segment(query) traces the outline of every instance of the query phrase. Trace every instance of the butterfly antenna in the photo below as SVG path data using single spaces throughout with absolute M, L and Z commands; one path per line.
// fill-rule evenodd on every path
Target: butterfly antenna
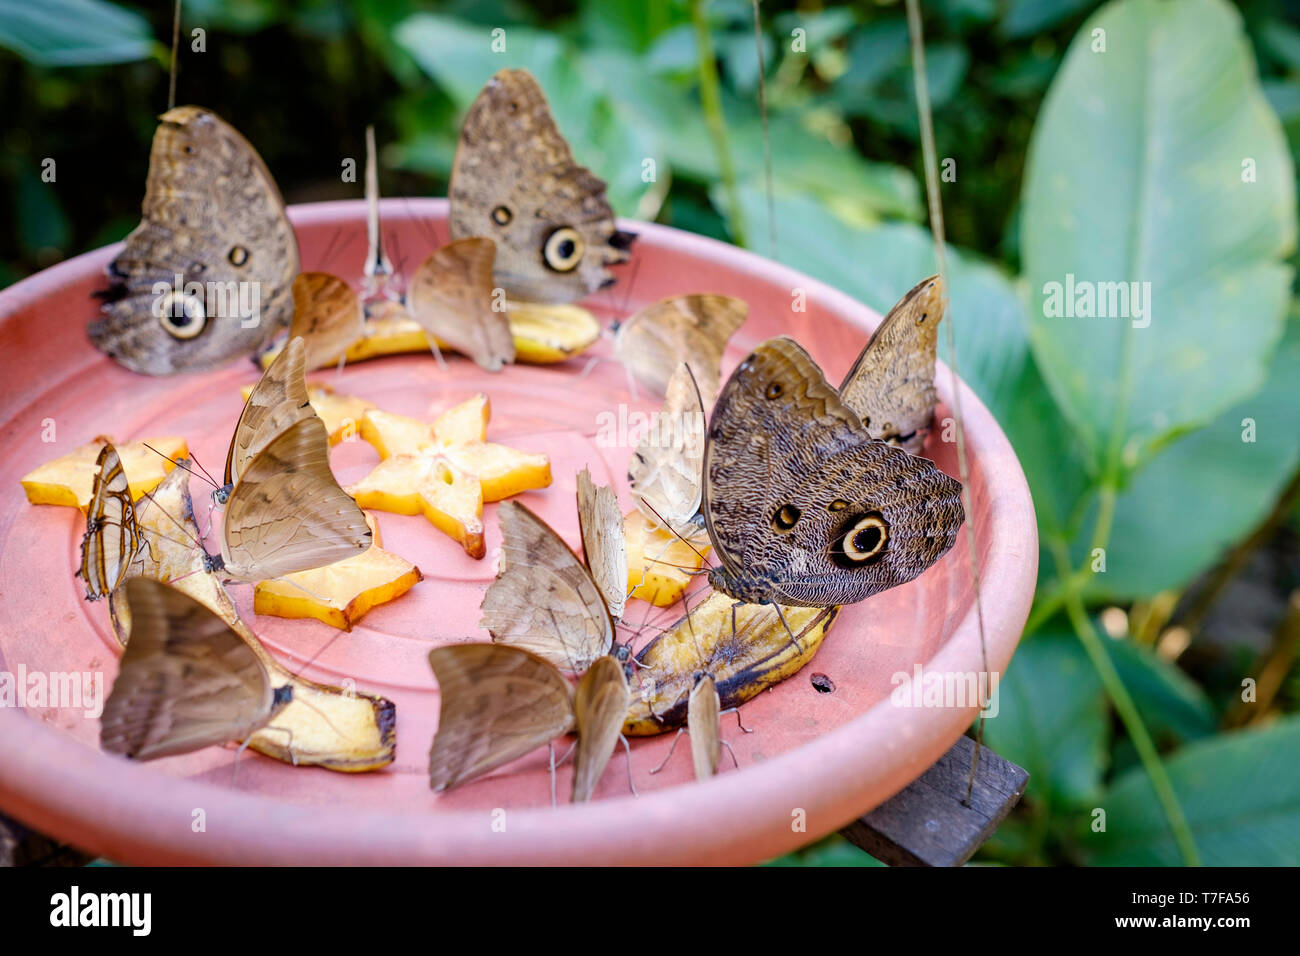
M 631 297 L 639 272 L 641 262 L 641 258 L 638 256 L 632 259 L 631 267 L 631 272 L 618 314 L 621 319 L 626 319 L 629 315 L 629 305 Z
M 631 756 L 630 745 L 625 735 L 620 733 L 620 739 L 625 750 L 627 774 L 629 787 L 633 796 L 639 796 L 633 781 L 631 769 Z
M 918 0 L 906 0 L 907 19 L 910 35 L 913 76 L 923 152 L 928 208 L 938 270 L 947 287 L 947 266 L 945 234 L 933 123 L 926 71 L 923 32 Z M 959 472 L 962 488 L 962 501 L 967 517 L 974 514 L 969 465 L 965 439 L 963 410 L 953 320 L 951 316 L 945 326 Z M 987 689 L 989 672 L 980 581 L 980 568 L 974 523 L 968 518 L 968 541 L 984 679 L 982 685 Z M 987 708 L 986 691 L 982 690 L 976 736 L 964 805 L 970 806 L 982 742 L 984 712 Z
M 318 715 L 331 730 L 340 738 L 346 741 L 352 739 L 349 735 L 340 730 L 329 718 L 323 711 L 316 707 L 303 697 L 299 695 L 294 695 L 293 702 L 301 703 L 305 707 L 311 710 Z M 289 730 L 290 734 L 293 732 L 288 728 L 278 728 L 268 727 L 267 729 Z
M 752 0 L 756 52 L 758 72 L 758 97 L 760 109 L 765 171 L 765 185 L 769 234 L 769 256 L 775 260 L 777 254 L 776 219 L 774 209 L 773 171 L 765 81 L 765 59 L 763 49 L 763 37 L 761 27 L 760 0 Z
M 693 543 L 679 533 L 654 507 L 651 503 L 643 498 L 639 500 L 647 506 L 659 521 L 661 525 L 686 545 L 700 558 L 701 562 L 708 562 L 705 554 L 695 547 Z
M 686 732 L 686 728 L 678 728 L 672 744 L 668 753 L 662 762 L 653 769 L 648 772 L 653 775 L 658 774 L 667 764 L 675 751 L 676 746 L 682 734 Z
M 144 442 L 143 445 L 151 451 L 173 464 L 172 466 L 181 467 L 192 475 L 196 475 L 203 478 L 216 489 L 222 487 L 214 482 L 204 468 L 202 474 L 195 472 L 193 468 L 188 462 L 193 461 L 194 465 L 199 463 L 191 457 L 186 464 L 182 465 L 179 460 L 171 458 Z
M 174 11 L 169 79 L 168 108 L 169 112 L 176 104 L 176 84 L 178 68 L 178 53 L 182 0 L 175 0 Z

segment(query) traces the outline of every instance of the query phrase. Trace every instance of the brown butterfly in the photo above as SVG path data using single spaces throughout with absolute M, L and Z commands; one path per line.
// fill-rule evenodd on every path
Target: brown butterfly
M 669 297 L 643 308 L 616 326 L 614 334 L 614 355 L 643 382 L 661 395 L 666 392 L 670 378 L 681 363 L 689 365 L 702 395 L 711 401 L 717 392 L 720 379 L 720 363 L 726 343 L 747 318 L 748 306 L 743 300 L 728 296 L 711 294 L 688 294 Z
M 589 470 L 585 468 L 577 477 L 577 504 L 580 531 L 586 565 L 592 579 L 600 591 L 611 618 L 616 621 L 623 617 L 627 597 L 628 570 L 623 517 L 616 495 L 610 487 L 594 485 Z
M 920 451 L 928 434 L 937 398 L 934 383 L 936 360 L 937 328 L 944 315 L 945 286 L 941 277 L 934 275 L 917 284 L 890 310 L 846 376 L 839 390 L 841 400 L 858 415 L 869 436 L 895 444 L 914 454 Z
M 294 309 L 289 334 L 290 340 L 300 338 L 305 345 L 304 370 L 314 370 L 334 363 L 364 334 L 364 314 L 360 298 L 343 279 L 325 272 L 305 272 L 295 277 L 292 286 Z
M 606 184 L 589 170 L 577 164 L 569 146 L 558 129 L 542 91 L 530 72 L 515 69 L 500 71 L 485 85 L 464 119 L 450 177 L 450 231 L 453 239 L 487 236 L 496 243 L 495 281 L 512 297 L 534 302 L 559 303 L 575 301 L 616 281 L 607 267 L 625 262 L 635 235 L 619 231 L 606 196 Z
M 494 642 L 525 649 L 566 673 L 583 673 L 611 649 L 614 642 L 614 624 L 601 590 L 588 570 L 553 529 L 524 505 L 510 500 L 502 502 L 497 512 L 503 539 L 498 575 L 483 596 L 480 626 L 489 630 Z
M 708 543 L 700 512 L 702 497 L 702 470 L 705 418 L 700 392 L 689 366 L 682 362 L 669 380 L 664 403 L 655 420 L 655 424 L 642 439 L 629 464 L 628 477 L 637 506 L 652 526 L 663 526 L 692 545 Z
M 105 705 L 101 721 L 101 746 L 108 751 L 142 761 L 180 754 L 231 741 L 245 740 L 268 723 L 292 697 L 292 687 L 273 688 L 271 677 L 254 652 L 234 630 L 209 609 L 176 589 L 144 577 L 129 578 L 125 590 L 131 617 L 131 636 L 122 657 L 120 671 Z
M 193 106 L 171 109 L 162 116 L 153 140 L 141 222 L 125 240 L 125 248 L 106 269 L 110 282 L 102 317 L 87 328 L 94 346 L 133 371 L 156 375 L 209 369 L 257 350 L 289 324 L 292 313 L 291 281 L 299 268 L 298 247 L 277 186 L 257 152 L 234 128 L 209 111 Z
M 496 254 L 496 244 L 488 238 L 469 238 L 448 243 L 431 254 L 412 276 L 407 295 L 408 311 L 427 333 L 473 359 L 482 368 L 495 372 L 514 360 L 515 344 L 505 311 L 494 308 L 493 264 Z
M 582 675 L 575 691 L 553 664 L 520 648 L 499 644 L 465 644 L 433 649 L 428 657 L 439 686 L 441 699 L 439 725 L 430 751 L 430 780 L 433 790 L 442 791 L 494 770 L 576 728 L 578 739 L 571 800 L 588 801 L 613 752 L 628 707 L 628 691 L 621 664 L 610 656 L 601 657 Z
M 866 435 L 859 420 L 803 349 L 791 339 L 782 336 L 763 343 L 740 364 L 722 390 L 711 415 L 705 447 L 703 507 L 710 539 L 721 563 L 708 574 L 712 586 L 741 602 L 822 607 L 853 603 L 919 576 L 952 546 L 963 519 L 960 484 L 928 462 Z
M 130 564 L 143 545 L 128 481 L 116 450 L 111 443 L 106 443 L 99 453 L 92 497 L 87 513 L 87 527 L 81 543 L 81 562 L 78 574 L 85 582 L 87 600 L 94 601 L 113 593 L 125 578 Z

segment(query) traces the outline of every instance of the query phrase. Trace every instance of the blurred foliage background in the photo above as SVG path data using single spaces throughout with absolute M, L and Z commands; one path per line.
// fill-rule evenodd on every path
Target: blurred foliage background
M 986 722 L 986 742 L 1033 774 L 1026 799 L 975 860 L 1019 864 L 1300 863 L 1300 556 L 1299 308 L 1293 304 L 1296 249 L 1295 151 L 1300 147 L 1300 2 L 1288 0 L 925 0 L 926 61 L 940 158 L 954 160 L 943 186 L 954 322 L 962 372 L 1007 429 L 1031 481 L 1042 535 L 1040 589 L 1024 640 L 1002 684 L 999 717 Z M 904 9 L 901 1 L 842 4 L 765 0 L 758 43 L 750 0 L 577 0 L 531 3 L 502 0 L 186 0 L 177 99 L 215 109 L 257 145 L 290 203 L 359 195 L 339 174 L 341 158 L 364 156 L 364 126 L 377 124 L 385 195 L 444 195 L 460 117 L 484 81 L 502 66 L 526 66 L 538 76 L 579 159 L 607 179 L 617 211 L 733 241 L 813 274 L 882 311 L 933 267 Z M 0 150 L 0 287 L 71 255 L 120 239 L 137 221 L 155 116 L 165 108 L 172 6 L 81 0 L 0 0 L 0 81 L 6 94 Z M 1086 280 L 1152 282 L 1153 323 L 1047 316 L 1043 286 L 1069 273 Z M 778 863 L 872 865 L 871 859 L 834 837 Z M 760 42 L 771 133 L 775 217 L 768 218 L 758 91 Z M 57 161 L 55 185 L 41 181 L 43 159 Z M 506 52 L 491 51 L 491 30 L 505 29 Z M 643 159 L 655 159 L 655 181 L 643 181 Z

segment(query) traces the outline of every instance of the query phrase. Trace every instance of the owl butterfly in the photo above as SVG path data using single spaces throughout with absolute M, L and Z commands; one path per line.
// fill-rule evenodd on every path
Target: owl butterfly
M 642 439 L 629 464 L 629 480 L 637 506 L 652 526 L 663 526 L 693 546 L 707 544 L 707 537 L 699 515 L 702 497 L 702 466 L 705 418 L 700 392 L 689 366 L 682 362 L 669 380 L 664 403 L 648 433 Z
M 743 300 L 728 296 L 711 294 L 689 294 L 666 298 L 640 310 L 616 326 L 614 332 L 614 354 L 637 378 L 660 394 L 666 393 L 670 378 L 681 363 L 688 364 L 702 395 L 711 402 L 717 393 L 720 380 L 720 363 L 726 343 L 747 318 L 748 306 Z
M 109 443 L 102 447 L 97 460 L 98 470 L 94 479 L 92 499 L 87 511 L 87 527 L 81 543 L 81 563 L 77 574 L 85 582 L 87 600 L 94 601 L 113 593 L 125 578 L 130 564 L 143 545 L 128 482 L 119 457 L 113 445 Z
M 324 566 L 363 552 L 370 546 L 372 533 L 355 501 L 340 488 L 329 467 L 327 430 L 308 402 L 303 370 L 305 346 L 300 338 L 293 338 L 275 360 L 249 396 L 236 427 L 227 458 L 224 485 L 214 496 L 225 505 L 221 550 L 225 573 L 235 579 L 254 581 Z
M 951 548 L 963 520 L 960 483 L 941 472 L 932 462 L 871 438 L 807 353 L 791 339 L 782 336 L 763 343 L 740 364 L 723 388 L 712 413 L 705 444 L 703 508 L 710 539 L 721 563 L 708 573 L 712 586 L 741 602 L 822 607 L 854 603 L 917 577 Z
M 841 401 L 857 414 L 869 436 L 901 447 L 914 454 L 920 451 L 929 432 L 936 400 L 934 381 L 936 361 L 937 328 L 944 315 L 945 286 L 941 276 L 934 275 L 917 284 L 890 310 L 845 378 L 839 389 Z
M 124 249 L 106 269 L 110 284 L 104 294 L 103 316 L 87 328 L 94 347 L 136 372 L 159 375 L 210 369 L 242 355 L 252 354 L 288 325 L 292 312 L 291 282 L 299 267 L 298 247 L 278 189 L 256 150 L 232 127 L 212 113 L 196 107 L 179 107 L 164 113 L 154 137 L 140 223 L 127 237 Z
M 601 657 L 581 676 L 575 690 L 553 664 L 520 648 L 497 644 L 463 644 L 434 649 L 428 655 L 441 695 L 439 724 L 430 752 L 430 780 L 433 790 L 442 791 L 481 776 L 576 729 L 578 740 L 571 799 L 575 803 L 589 800 L 618 740 L 629 700 L 621 664 L 610 656 Z
M 129 578 L 124 588 L 131 615 L 131 635 L 121 660 L 120 671 L 104 707 L 101 723 L 102 749 L 142 761 L 175 755 L 235 740 L 245 740 L 268 723 L 293 696 L 290 685 L 274 688 L 269 673 L 243 639 L 213 612 L 185 594 L 165 584 L 142 577 Z
M 485 85 L 464 119 L 449 182 L 451 238 L 489 237 L 496 243 L 495 282 L 513 298 L 542 303 L 563 303 L 578 300 L 616 281 L 607 267 L 625 262 L 635 234 L 619 231 L 606 196 L 606 184 L 589 170 L 577 164 L 569 146 L 558 129 L 544 95 L 533 76 L 524 70 L 501 70 Z
M 490 238 L 468 238 L 451 242 L 432 253 L 412 276 L 407 295 L 408 313 L 430 335 L 471 358 L 485 370 L 495 372 L 515 359 L 515 344 L 505 311 L 495 309 L 493 274 L 496 245 Z

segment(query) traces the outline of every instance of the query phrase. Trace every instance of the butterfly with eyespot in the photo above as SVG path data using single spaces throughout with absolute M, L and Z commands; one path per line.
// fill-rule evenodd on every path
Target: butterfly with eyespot
M 867 435 L 857 414 L 845 404 L 806 352 L 792 338 L 780 337 L 765 341 L 741 363 L 722 389 L 711 415 L 705 442 L 703 509 L 711 542 L 721 563 L 708 573 L 712 586 L 741 602 L 819 607 L 854 603 L 919 576 L 952 546 L 963 520 L 960 483 L 929 462 Z
M 505 69 L 492 76 L 471 106 L 463 123 L 449 182 L 451 238 L 490 237 L 496 244 L 495 281 L 510 297 L 539 303 L 563 303 L 578 300 L 616 281 L 607 267 L 626 262 L 635 234 L 620 231 L 606 196 L 606 183 L 578 163 L 556 124 L 542 90 L 532 75 L 522 69 Z
M 141 761 L 191 752 L 205 747 L 248 738 L 269 722 L 292 699 L 292 685 L 274 687 L 269 672 L 246 642 L 214 612 L 179 590 L 148 578 L 131 577 L 124 588 L 130 612 L 131 631 L 111 693 L 105 702 L 101 722 L 102 749 Z
M 869 436 L 900 446 L 914 454 L 920 451 L 929 432 L 937 397 L 934 384 L 936 361 L 937 328 L 944 315 L 945 284 L 939 275 L 933 275 L 916 284 L 887 314 L 840 385 L 840 400 L 858 415 Z
M 171 109 L 161 117 L 153 142 L 140 224 L 127 237 L 124 249 L 107 268 L 110 287 L 103 293 L 102 317 L 89 325 L 88 333 L 95 347 L 133 371 L 154 375 L 206 370 L 256 351 L 289 324 L 292 313 L 291 283 L 299 268 L 299 250 L 277 186 L 256 150 L 231 126 L 207 110 L 191 106 Z

